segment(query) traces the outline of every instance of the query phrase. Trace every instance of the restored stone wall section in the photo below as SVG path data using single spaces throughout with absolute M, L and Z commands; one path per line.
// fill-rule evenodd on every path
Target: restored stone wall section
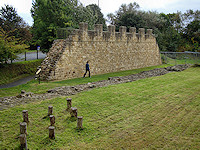
M 41 75 L 43 79 L 52 80 L 60 80 L 73 78 L 82 77 L 85 71 L 85 67 L 86 61 L 90 60 L 90 67 L 92 75 L 133 69 L 140 68 L 157 65 L 161 65 L 161 61 L 159 53 L 159 49 L 155 38 L 152 33 L 151 29 L 147 29 L 146 35 L 144 29 L 142 28 L 139 29 L 139 33 L 136 33 L 136 28 L 131 27 L 128 33 L 126 31 L 126 27 L 120 27 L 119 32 L 115 32 L 115 26 L 109 26 L 107 32 L 104 32 L 102 25 L 95 25 L 94 31 L 88 31 L 88 25 L 85 23 L 80 23 L 80 30 L 74 30 L 68 39 L 62 40 L 64 39 L 56 40 L 44 61 L 42 65 L 42 73 Z

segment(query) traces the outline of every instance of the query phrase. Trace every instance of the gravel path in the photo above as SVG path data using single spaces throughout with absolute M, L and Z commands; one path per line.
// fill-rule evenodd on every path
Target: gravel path
M 42 100 L 49 99 L 61 96 L 67 96 L 74 95 L 80 92 L 90 90 L 94 88 L 103 87 L 111 85 L 124 83 L 131 82 L 142 79 L 152 77 L 164 75 L 171 72 L 177 72 L 182 71 L 188 68 L 191 65 L 184 64 L 186 65 L 178 65 L 170 67 L 154 69 L 149 71 L 144 71 L 140 73 L 126 76 L 116 77 L 110 77 L 106 80 L 95 82 L 84 84 L 73 86 L 67 86 L 59 87 L 52 89 L 48 90 L 47 93 L 41 94 L 34 94 L 30 92 L 26 92 L 22 90 L 20 95 L 9 97 L 0 97 L 0 110 L 1 110 L 18 105 L 28 103 L 34 101 L 38 101 Z

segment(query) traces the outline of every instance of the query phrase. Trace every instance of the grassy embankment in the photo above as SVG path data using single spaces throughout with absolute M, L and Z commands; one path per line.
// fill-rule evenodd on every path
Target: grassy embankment
M 1 124 L 0 147 L 3 149 L 17 149 L 19 146 L 19 124 L 22 120 L 22 110 L 28 110 L 30 122 L 27 128 L 28 132 L 27 140 L 29 149 L 200 149 L 200 126 L 199 122 L 200 118 L 200 67 L 188 69 L 182 72 L 176 72 L 167 74 L 162 76 L 144 79 L 133 82 L 99 88 L 84 92 L 71 96 L 72 100 L 72 105 L 78 108 L 78 115 L 84 117 L 83 124 L 84 130 L 76 130 L 76 121 L 70 118 L 70 114 L 65 111 L 66 107 L 66 96 L 44 101 L 32 103 L 1 111 Z M 54 114 L 56 118 L 55 131 L 56 140 L 49 140 L 48 133 L 49 119 L 45 117 L 47 114 L 48 105 L 54 106 Z
M 11 64 L 5 64 L 0 66 L 0 85 L 2 84 L 6 84 L 18 80 L 27 76 L 34 75 L 37 70 L 37 67 L 41 65 L 42 59 L 39 60 L 35 60 L 29 61 L 18 62 Z
M 118 72 L 92 76 L 92 78 L 80 78 L 68 80 L 58 81 L 53 81 L 49 82 L 45 81 L 41 81 L 41 85 L 37 80 L 33 80 L 25 84 L 10 88 L 0 89 L 0 97 L 10 96 L 14 96 L 20 93 L 21 90 L 24 90 L 28 92 L 39 93 L 44 93 L 49 89 L 57 87 L 73 85 L 83 84 L 85 83 L 98 81 L 103 80 L 107 80 L 109 76 L 110 77 L 119 76 L 124 76 L 137 73 L 148 70 L 170 66 L 168 65 L 159 65 L 161 66 L 156 66 L 144 68 L 132 70 Z

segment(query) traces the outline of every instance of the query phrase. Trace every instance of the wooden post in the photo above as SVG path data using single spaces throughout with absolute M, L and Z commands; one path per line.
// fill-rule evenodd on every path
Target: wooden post
M 26 134 L 27 136 L 27 123 L 26 122 L 22 122 L 21 124 L 20 122 L 20 134 Z
M 23 122 L 24 122 L 28 123 L 29 122 L 28 117 L 28 110 L 23 110 L 22 112 L 23 118 Z
M 25 62 L 26 60 L 26 50 L 25 52 Z
M 72 99 L 70 98 L 65 99 L 67 100 L 67 111 L 70 111 L 70 109 L 72 106 L 72 101 L 71 103 Z
M 48 116 L 52 115 L 53 113 L 53 106 L 49 106 L 48 109 Z
M 27 143 L 26 134 L 22 134 L 19 136 L 20 140 L 20 149 L 23 150 L 23 149 L 27 150 Z
M 55 134 L 54 131 L 55 127 L 51 126 L 49 128 L 49 137 L 50 139 L 54 139 L 55 138 Z
M 37 60 L 38 58 L 38 52 L 39 50 L 37 48 Z
M 82 125 L 83 117 L 81 116 L 76 117 L 78 118 L 77 121 L 77 128 L 82 129 L 83 128 Z
M 50 115 L 50 123 L 52 127 L 55 123 L 55 116 L 54 115 Z
M 77 119 L 77 108 L 73 107 L 71 107 L 71 112 L 70 110 L 71 116 L 72 117 L 76 117 Z

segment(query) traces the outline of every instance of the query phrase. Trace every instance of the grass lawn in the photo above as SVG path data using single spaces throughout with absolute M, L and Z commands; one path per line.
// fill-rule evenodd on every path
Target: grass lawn
M 8 109 L 0 112 L 1 117 L 0 145 L 2 149 L 19 149 L 19 123 L 22 122 L 22 110 L 28 110 L 30 123 L 28 125 L 27 130 L 28 132 L 27 141 L 29 149 L 113 149 L 200 149 L 200 87 L 200 67 L 195 68 L 190 68 L 182 72 L 174 72 L 162 76 L 144 79 L 133 82 L 99 88 L 84 92 L 71 96 L 73 106 L 78 108 L 78 116 L 83 116 L 83 123 L 84 129 L 80 130 L 76 129 L 76 121 L 70 117 L 69 113 L 65 111 L 66 107 L 66 97 L 61 97 L 23 105 Z M 48 128 L 50 124 L 47 114 L 49 104 L 54 107 L 53 113 L 56 119 L 55 128 L 55 140 L 48 139 Z
M 198 57 L 190 57 L 192 56 L 184 58 L 184 54 L 181 58 L 181 55 L 178 55 L 177 58 L 179 56 L 179 58 L 173 59 L 165 55 L 161 54 L 161 56 L 163 63 L 172 64 L 172 65 L 183 64 L 187 63 L 188 64 L 200 64 L 200 58 Z M 188 56 L 190 55 L 185 55 Z
M 107 80 L 109 76 L 110 77 L 119 76 L 124 76 L 137 73 L 148 70 L 170 66 L 168 65 L 159 65 L 161 66 L 156 66 L 144 68 L 132 70 L 125 71 L 112 73 L 105 74 L 92 76 L 92 78 L 78 78 L 69 80 L 57 81 L 52 81 L 48 82 L 46 81 L 42 81 L 40 85 L 38 82 L 39 81 L 33 80 L 31 81 L 26 84 L 25 84 L 10 88 L 0 89 L 0 97 L 11 96 L 15 96 L 19 94 L 21 90 L 24 90 L 28 92 L 39 93 L 44 93 L 49 89 L 57 87 L 81 84 L 103 80 Z

